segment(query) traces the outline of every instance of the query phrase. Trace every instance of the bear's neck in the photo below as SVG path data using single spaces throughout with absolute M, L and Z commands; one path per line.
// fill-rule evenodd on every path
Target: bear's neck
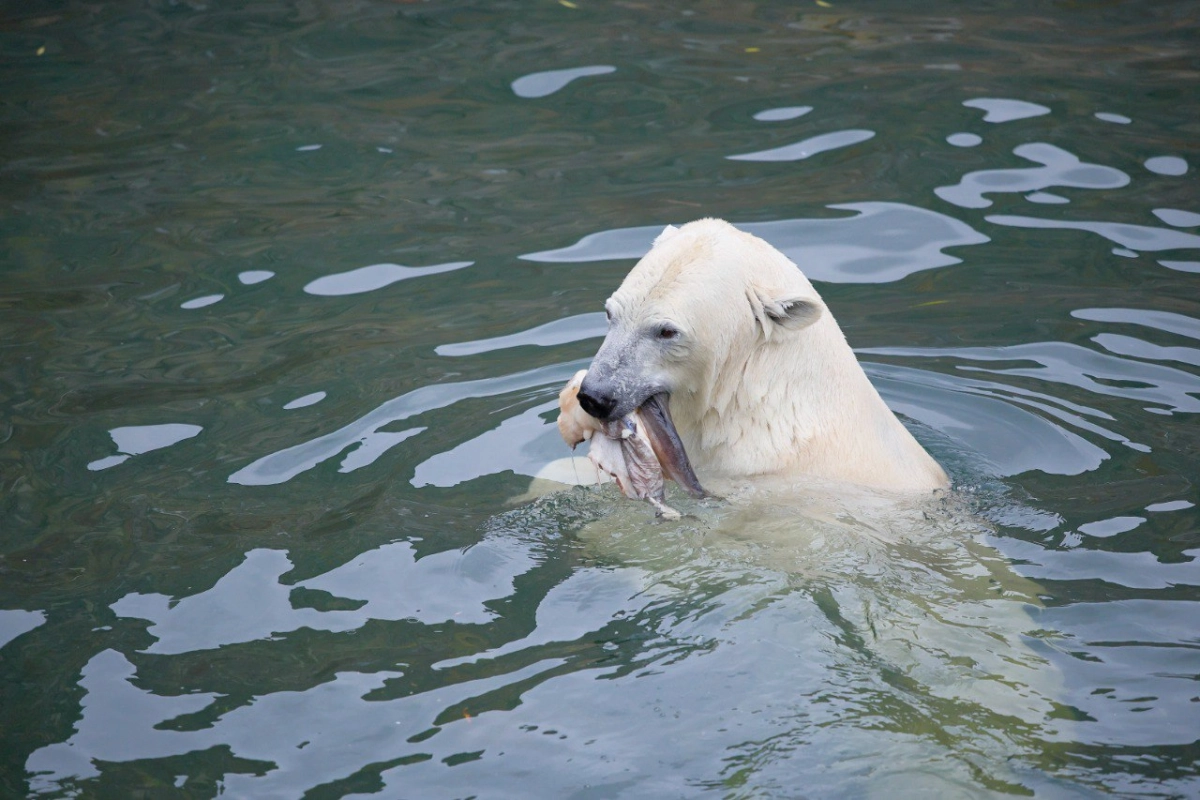
M 882 449 L 879 439 L 897 435 L 892 426 L 903 428 L 872 387 L 833 317 L 828 314 L 798 335 L 783 336 L 763 343 L 747 353 L 733 353 L 700 383 L 712 389 L 671 398 L 672 414 L 689 455 L 701 476 L 730 477 L 766 474 L 788 470 L 835 476 L 839 469 L 836 461 L 859 458 L 858 450 Z

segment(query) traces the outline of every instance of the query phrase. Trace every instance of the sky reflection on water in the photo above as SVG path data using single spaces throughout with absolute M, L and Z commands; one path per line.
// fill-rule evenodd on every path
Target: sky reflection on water
M 811 280 L 839 283 L 876 283 L 896 281 L 918 271 L 962 263 L 960 259 L 942 252 L 944 248 L 980 244 L 990 239 L 959 220 L 928 210 L 902 204 L 873 202 L 833 205 L 831 209 L 859 212 L 854 216 L 825 219 L 796 219 L 767 222 L 735 223 L 742 229 L 766 240 L 798 264 Z M 521 255 L 525 260 L 549 263 L 574 263 L 642 257 L 663 226 L 647 226 L 592 233 L 572 245 L 561 249 Z
M 1075 156 L 1055 146 L 1043 143 L 1020 145 L 1013 151 L 1016 156 L 1044 165 L 1037 168 L 989 170 L 967 173 L 956 186 L 939 187 L 934 191 L 941 199 L 963 208 L 983 208 L 992 206 L 992 202 L 982 196 L 987 193 L 1036 191 L 1053 187 L 1066 187 L 1092 189 L 1115 189 L 1129 184 L 1129 176 L 1120 171 L 1100 165 L 1083 163 Z
M 788 145 L 756 152 L 727 156 L 728 160 L 758 162 L 782 162 L 803 160 L 830 151 L 868 141 L 874 137 L 875 133 L 869 130 L 842 130 L 819 135 Z
M 518 97 L 534 99 L 548 96 L 557 92 L 566 87 L 571 82 L 580 78 L 608 74 L 616 71 L 616 67 L 605 65 L 597 65 L 532 73 L 512 81 L 512 90 Z

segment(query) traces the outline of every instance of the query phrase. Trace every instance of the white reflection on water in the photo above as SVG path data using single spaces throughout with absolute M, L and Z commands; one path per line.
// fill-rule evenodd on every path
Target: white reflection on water
M 1194 227 L 1200 225 L 1200 213 L 1183 210 L 1167 208 L 1152 209 L 1152 213 L 1163 222 L 1174 227 Z
M 34 791 L 54 791 L 59 780 L 98 776 L 96 761 L 119 762 L 175 755 L 224 746 L 240 757 L 267 762 L 265 776 L 226 774 L 221 781 L 222 793 L 232 797 L 296 797 L 336 776 L 346 776 L 363 766 L 362 756 L 428 750 L 430 745 L 410 745 L 409 739 L 427 731 L 443 709 L 504 688 L 509 681 L 529 680 L 560 665 L 563 660 L 547 660 L 506 675 L 441 687 L 405 698 L 382 701 L 368 699 L 371 693 L 383 689 L 388 681 L 402 678 L 403 671 L 339 672 L 332 680 L 304 691 L 283 691 L 256 697 L 254 703 L 223 714 L 213 725 L 197 730 L 171 730 L 161 724 L 202 710 L 218 698 L 214 694 L 200 693 L 171 697 L 157 696 L 135 685 L 135 665 L 115 650 L 104 650 L 85 664 L 79 685 L 86 693 L 81 703 L 83 714 L 69 742 L 44 748 L 30 755 L 25 767 L 36 775 L 29 781 Z
M 245 285 L 252 285 L 263 282 L 272 278 L 276 274 L 272 271 L 262 270 L 251 270 L 238 273 L 238 278 L 241 283 Z
M 616 67 L 605 65 L 595 65 L 582 67 L 547 71 L 528 74 L 513 81 L 510 87 L 517 96 L 530 99 L 544 97 L 559 91 L 571 82 L 579 78 L 608 74 L 616 71 Z
M 1068 198 L 1048 192 L 1037 191 L 1027 195 L 1025 199 L 1030 202 L 1041 204 L 1066 204 L 1070 202 Z
M 984 122 L 999 123 L 1034 117 L 1049 114 L 1051 109 L 1041 105 L 1021 100 L 995 98 L 974 98 L 963 102 L 963 106 L 985 110 Z
M 842 130 L 816 136 L 791 144 L 766 150 L 737 155 L 726 156 L 728 160 L 763 162 L 774 162 L 803 160 L 815 155 L 832 150 L 846 147 L 866 141 L 874 137 L 875 133 L 869 130 Z
M 929 210 L 901 203 L 867 202 L 830 205 L 831 209 L 859 212 L 854 216 L 825 219 L 793 219 L 753 223 L 737 223 L 737 227 L 767 241 L 797 263 L 810 279 L 836 283 L 879 283 L 895 281 L 919 271 L 961 263 L 961 259 L 943 253 L 944 248 L 985 243 L 991 240 L 958 219 Z M 652 225 L 591 233 L 568 247 L 522 255 L 521 259 L 538 262 L 570 263 L 639 258 L 645 254 L 664 226 Z
M 323 400 L 328 395 L 323 390 L 317 392 L 308 394 L 297 398 L 283 405 L 284 410 L 292 410 L 313 405 Z
M 587 546 L 619 562 L 649 560 L 654 566 L 578 567 L 542 593 L 532 624 L 519 626 L 501 645 L 435 663 L 440 680 L 419 676 L 409 692 L 406 667 L 366 673 L 344 668 L 314 687 L 263 691 L 197 725 L 183 720 L 222 701 L 214 692 L 157 695 L 139 672 L 194 649 L 275 638 L 304 626 L 323 631 L 357 630 L 369 619 L 486 622 L 496 616 L 487 603 L 513 594 L 517 579 L 537 564 L 536 543 L 522 536 L 520 525 L 538 525 L 536 509 L 512 512 L 477 547 L 414 559 L 407 543 L 384 545 L 297 586 L 367 603 L 352 612 L 292 608 L 279 577 L 291 566 L 280 551 L 258 550 L 209 590 L 171 604 L 163 595 L 128 595 L 112 607 L 119 616 L 151 619 L 156 642 L 136 664 L 113 648 L 100 651 L 83 668 L 81 714 L 69 739 L 37 749 L 26 761 L 35 791 L 56 792 L 66 781 L 97 776 L 103 763 L 131 762 L 225 747 L 236 757 L 262 762 L 262 770 L 225 773 L 223 790 L 232 797 L 298 796 L 318 785 L 376 767 L 388 789 L 435 787 L 446 793 L 520 797 L 533 764 L 545 796 L 567 796 L 582 783 L 628 796 L 671 796 L 723 781 L 750 762 L 756 787 L 784 791 L 799 773 L 822 796 L 871 796 L 892 786 L 919 786 L 946 797 L 976 796 L 980 776 L 1046 791 L 1055 779 L 1023 769 L 1060 741 L 1158 745 L 1190 741 L 1191 651 L 1177 646 L 1194 633 L 1195 603 L 1132 601 L 1039 610 L 1029 603 L 1030 586 L 984 541 L 958 533 L 890 545 L 854 530 L 797 528 L 793 513 L 762 519 L 787 535 L 767 548 L 709 532 L 622 523 L 593 532 Z M 1197 563 L 1160 565 L 1149 554 L 1065 552 L 1004 540 L 1033 572 L 1067 570 L 1074 577 L 1184 582 L 1200 579 Z M 661 754 L 646 741 L 672 742 L 672 771 L 661 770 Z M 1053 714 L 1064 702 L 1085 714 L 1076 719 Z M 1173 645 L 1175 656 L 1149 650 Z
M 954 186 L 937 187 L 934 191 L 941 199 L 963 208 L 985 208 L 993 204 L 982 195 L 989 193 L 1019 193 L 1039 190 L 1054 186 L 1093 189 L 1109 189 L 1123 187 L 1129 183 L 1130 177 L 1122 171 L 1102 165 L 1082 162 L 1074 155 L 1054 145 L 1043 143 L 1031 143 L 1018 146 L 1012 151 L 1016 155 L 1043 165 L 1039 167 L 982 170 L 968 173 Z
M 960 370 L 1026 377 L 1077 387 L 1098 395 L 1123 398 L 1151 404 L 1175 412 L 1200 413 L 1200 377 L 1179 369 L 1104 354 L 1072 343 L 1049 341 L 997 347 L 927 348 L 864 348 L 858 352 L 911 357 L 951 358 L 977 362 L 1031 362 L 1038 366 L 998 368 L 959 365 Z M 1141 450 L 1147 449 L 1144 445 L 1125 441 L 1128 446 Z M 1111 419 L 1109 415 L 1097 412 L 1102 418 Z
M 1186 500 L 1178 500 L 1176 501 L 1170 501 L 1152 504 L 1147 506 L 1145 510 L 1152 513 L 1157 513 L 1188 509 L 1194 507 L 1195 504 Z
M 35 629 L 42 625 L 46 619 L 45 613 L 41 611 L 30 611 L 18 609 L 0 609 L 0 649 L 23 634 Z
M 220 301 L 224 298 L 225 294 L 213 294 L 192 299 L 181 303 L 180 307 L 189 310 L 198 309 L 212 305 Z
M 304 286 L 304 290 L 307 294 L 326 296 L 340 296 L 367 292 L 380 289 L 399 281 L 452 271 L 471 266 L 473 261 L 445 263 L 426 267 L 411 267 L 388 263 L 377 264 L 359 268 L 345 272 L 328 275 L 314 280 Z
M 1100 411 L 1057 399 L 1050 395 L 1013 388 L 1000 383 L 947 375 L 893 365 L 864 364 L 865 369 L 891 409 L 943 433 L 981 458 L 990 474 L 1007 477 L 1036 469 L 1049 474 L 1075 475 L 1094 469 L 1109 457 L 1106 451 L 1054 421 L 1055 419 L 1110 440 L 1126 441 L 1124 436 L 1085 419 L 1108 418 Z
M 793 106 L 789 107 L 781 107 L 768 109 L 758 112 L 753 115 L 753 120 L 767 122 L 784 121 L 798 118 L 807 114 L 813 110 L 813 106 Z
M 567 452 L 556 426 L 541 417 L 558 409 L 558 401 L 554 400 L 503 420 L 497 427 L 431 457 L 416 466 L 411 483 L 414 487 L 433 486 L 448 487 L 483 476 L 509 471 L 526 476 L 535 476 L 544 466 Z
M 602 312 L 592 312 L 559 319 L 512 334 L 484 339 L 439 345 L 435 349 L 436 354 L 444 356 L 466 356 L 519 346 L 551 346 L 603 336 L 607 329 L 606 315 Z
M 1088 308 L 1072 310 L 1071 317 L 1092 321 L 1134 324 L 1162 331 L 1200 340 L 1200 320 L 1181 314 L 1159 310 L 1122 308 Z
M 1021 562 L 1021 573 L 1035 580 L 1083 581 L 1090 580 L 1103 581 L 1118 586 L 1137 589 L 1164 589 L 1187 586 L 1200 587 L 1200 549 L 1185 550 L 1182 554 L 1189 558 L 1187 562 L 1163 563 L 1151 552 L 1118 552 L 1086 549 L 1052 550 L 1018 539 L 1004 539 L 1002 548 L 1006 555 Z M 1190 638 L 1194 639 L 1195 627 Z
M 982 143 L 982 137 L 976 134 L 967 132 L 961 132 L 948 135 L 946 138 L 947 143 L 957 147 L 973 147 Z
M 1200 261 L 1158 260 L 1157 264 L 1174 270 L 1189 273 L 1200 273 Z
M 580 780 L 611 782 L 613 760 L 651 776 L 644 739 L 627 735 L 632 718 L 656 740 L 675 742 L 673 782 L 720 777 L 713 749 L 731 754 L 781 728 L 790 747 L 805 742 L 794 756 L 764 765 L 764 772 L 828 764 L 844 749 L 900 751 L 920 766 L 942 743 L 859 721 L 882 698 L 955 723 L 959 746 L 974 752 L 981 730 L 1004 724 L 1004 714 L 1041 729 L 1057 679 L 1041 655 L 1026 648 L 1020 635 L 1031 626 L 1023 600 L 995 598 L 989 570 L 1003 567 L 993 554 L 973 543 L 936 543 L 926 564 L 905 561 L 906 550 L 886 553 L 856 537 L 803 537 L 787 554 L 809 564 L 854 561 L 858 577 L 827 589 L 801 578 L 795 591 L 787 572 L 762 562 L 770 553 L 747 556 L 738 542 L 712 542 L 722 556 L 696 561 L 685 547 L 642 525 L 638 531 L 595 542 L 595 547 L 639 550 L 658 540 L 660 569 L 580 567 L 551 587 L 538 603 L 533 631 L 517 630 L 505 645 L 437 664 L 448 677 L 419 692 L 386 691 L 387 683 L 404 679 L 404 669 L 364 674 L 346 670 L 309 689 L 264 692 L 199 726 L 178 724 L 179 717 L 203 711 L 221 698 L 209 692 L 164 698 L 143 687 L 134 664 L 113 649 L 101 651 L 84 666 L 82 714 L 69 740 L 38 749 L 26 762 L 38 788 L 98 774 L 97 761 L 124 762 L 226 746 L 238 757 L 266 762 L 261 775 L 225 775 L 225 791 L 233 796 L 290 796 L 373 763 L 414 756 L 390 781 L 416 778 L 429 785 L 482 778 L 463 755 L 511 757 L 478 766 L 510 791 L 522 781 L 520 763 L 553 771 L 538 785 L 558 787 Z M 282 552 L 258 551 L 211 589 L 170 606 L 166 596 L 129 595 L 113 607 L 119 615 L 150 618 L 157 658 L 221 644 L 266 639 L 302 626 L 347 631 L 369 618 L 486 621 L 492 614 L 482 603 L 512 593 L 515 578 L 532 568 L 534 544 L 510 530 L 464 552 L 450 551 L 411 562 L 406 544 L 383 547 L 299 586 L 370 601 L 358 611 L 291 610 L 277 576 L 289 566 Z M 641 640 L 635 662 L 579 660 L 572 654 L 614 639 L 614 625 Z M 873 764 L 868 772 L 825 775 L 826 781 L 877 784 L 895 776 Z M 939 786 L 970 785 L 969 760 L 947 764 Z M 899 673 L 916 679 L 908 694 L 897 697 L 888 676 Z M 1004 769 L 1003 758 L 987 758 L 983 770 Z M 738 725 L 720 723 L 737 703 Z M 468 563 L 480 551 L 489 556 L 478 570 Z M 630 716 L 652 705 L 666 713 Z M 445 606 L 436 613 L 423 613 L 429 602 Z M 1007 756 L 1015 744 L 1006 740 L 998 745 Z M 441 567 L 415 575 L 428 561 Z M 961 576 L 967 562 L 979 573 Z M 522 736 L 540 728 L 553 735 Z
M 1160 156 L 1147 159 L 1144 164 L 1147 170 L 1160 175 L 1169 176 L 1183 176 L 1188 170 L 1188 164 L 1183 158 L 1175 156 Z
M 464 551 L 447 551 L 416 559 L 414 547 L 407 542 L 392 543 L 357 555 L 345 564 L 318 576 L 287 585 L 279 579 L 293 567 L 284 551 L 260 549 L 247 553 L 245 560 L 206 591 L 177 600 L 162 594 L 127 594 L 111 606 L 117 616 L 151 621 L 148 632 L 157 639 L 145 653 L 185 653 L 267 638 L 303 628 L 336 632 L 359 628 L 368 620 L 413 620 L 428 624 L 451 621 L 463 624 L 485 624 L 497 615 L 485 604 L 512 595 L 516 578 L 533 567 L 532 555 L 511 541 L 494 537 Z M 336 598 L 362 602 L 360 608 L 325 610 L 293 606 L 292 593 L 297 588 L 327 592 Z
M 1123 223 L 1092 221 L 1069 221 L 1011 215 L 990 215 L 984 218 L 992 224 L 1022 228 L 1080 230 L 1095 233 L 1121 246 L 1137 251 L 1155 251 L 1196 248 L 1200 248 L 1200 235 L 1177 230 Z
M 1101 333 L 1092 337 L 1092 341 L 1109 351 L 1116 354 L 1154 361 L 1168 361 L 1200 367 L 1200 348 L 1181 346 L 1162 346 L 1128 336 L 1109 333 Z
M 617 619 L 642 611 L 650 601 L 664 594 L 662 588 L 655 587 L 653 575 L 639 568 L 610 569 L 584 568 L 574 572 L 564 581 L 551 589 L 537 608 L 534 630 L 527 636 L 509 642 L 496 649 L 442 661 L 433 665 L 433 669 L 447 669 L 484 660 L 493 660 L 509 654 L 556 642 L 566 643 L 582 639 L 595 630 L 598 621 Z
M 1105 538 L 1113 536 L 1133 530 L 1147 521 L 1145 517 L 1125 516 L 1118 516 L 1079 525 L 1077 529 L 1079 533 L 1092 537 Z
M 200 426 L 180 423 L 118 427 L 110 430 L 109 432 L 120 454 L 91 462 L 87 465 L 89 470 L 96 471 L 120 464 L 130 457 L 170 446 L 182 441 L 196 436 L 204 429 Z
M 1194 742 L 1196 649 L 1196 620 L 1200 618 L 1200 603 L 1180 600 L 1113 599 L 1102 602 L 1084 602 L 1033 611 L 1034 618 L 1046 628 L 1062 632 L 1051 657 L 1062 669 L 1064 680 L 1058 702 L 1084 712 L 1091 721 L 1073 726 L 1081 741 L 1139 747 Z M 1106 554 L 1109 565 L 1124 561 L 1120 575 L 1129 575 L 1139 568 L 1134 554 Z M 1194 797 L 1200 785 L 1193 776 L 1165 794 Z M 1145 564 L 1165 577 L 1174 568 L 1194 565 L 1167 565 L 1155 563 Z M 1076 550 L 1062 556 L 1081 567 L 1088 551 Z M 1200 576 L 1193 567 L 1189 580 L 1194 586 Z M 1186 721 L 1190 710 L 1193 722 Z
M 356 445 L 362 452 L 352 451 L 343 463 L 343 471 L 359 468 L 373 462 L 389 448 L 425 429 L 415 428 L 399 432 L 381 431 L 389 424 L 466 399 L 498 395 L 538 386 L 563 384 L 577 369 L 586 367 L 586 360 L 558 364 L 510 375 L 464 382 L 453 382 L 422 387 L 383 403 L 369 413 L 333 432 L 265 456 L 230 475 L 228 482 L 245 485 L 273 485 L 283 483 Z

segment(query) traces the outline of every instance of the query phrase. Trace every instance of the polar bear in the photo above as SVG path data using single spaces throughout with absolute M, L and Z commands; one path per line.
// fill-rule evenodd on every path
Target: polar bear
M 948 476 L 892 413 L 868 379 L 825 303 L 796 265 L 768 243 L 720 219 L 706 218 L 678 227 L 668 226 L 605 304 L 610 327 L 576 395 L 582 410 L 602 423 L 625 418 L 634 413 L 660 422 L 655 450 L 666 472 L 695 494 L 704 485 L 770 477 L 795 483 L 808 480 L 851 484 L 899 493 L 924 493 L 949 486 Z

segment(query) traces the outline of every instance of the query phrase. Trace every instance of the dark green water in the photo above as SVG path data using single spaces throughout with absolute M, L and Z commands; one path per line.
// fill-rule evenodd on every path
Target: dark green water
M 3 3 L 0 15 L 0 344 L 0 796 L 67 797 L 747 797 L 1200 797 L 1200 191 L 1200 3 L 697 3 L 173 2 Z M 661 226 L 709 214 L 743 224 L 788 252 L 816 282 L 882 392 L 953 474 L 976 518 L 891 545 L 797 528 L 770 542 L 724 542 L 703 525 L 655 526 L 646 508 L 589 490 L 510 509 L 540 464 L 566 453 L 551 424 L 557 387 L 597 349 L 603 302 Z M 589 67 L 573 81 L 534 73 Z

